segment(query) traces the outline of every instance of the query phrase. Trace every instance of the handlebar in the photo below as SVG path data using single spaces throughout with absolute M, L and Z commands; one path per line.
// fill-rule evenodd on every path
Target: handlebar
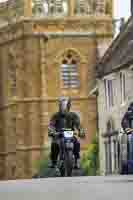
M 125 129 L 126 133 L 130 133 L 133 132 L 133 129 L 131 128 L 127 128 Z
M 62 130 L 58 132 L 56 131 L 53 136 L 54 137 L 59 137 L 63 136 L 63 131 L 72 131 L 72 129 L 62 129 Z M 73 130 L 74 134 L 72 135 L 77 136 L 78 136 L 78 133 L 74 131 Z

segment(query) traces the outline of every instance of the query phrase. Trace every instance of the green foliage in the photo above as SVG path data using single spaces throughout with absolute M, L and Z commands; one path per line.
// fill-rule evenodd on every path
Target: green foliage
M 58 177 L 59 175 L 58 170 L 57 172 L 55 167 L 54 169 L 48 167 L 49 159 L 49 155 L 45 152 L 41 159 L 36 162 L 36 166 L 38 173 L 33 177 L 37 178 L 35 177 L 39 178 L 43 178 L 54 177 Z
M 83 155 L 81 159 L 81 166 L 85 173 L 85 175 L 90 176 L 95 176 L 99 174 L 99 152 L 98 154 L 99 150 L 98 139 L 96 136 L 92 139 L 92 143 L 88 146 L 87 150 Z
M 99 150 L 98 139 L 96 136 L 92 139 L 92 143 L 89 145 L 88 146 L 87 151 L 82 155 L 81 162 L 81 170 L 83 170 L 84 174 L 85 175 L 90 176 L 94 176 L 99 175 Z M 38 173 L 39 177 L 52 177 L 56 176 L 56 175 L 55 171 L 48 168 L 49 157 L 48 153 L 45 152 L 41 159 L 36 162 L 36 166 Z
M 48 157 L 44 156 L 41 160 L 38 161 L 38 170 L 40 174 L 46 169 L 47 169 L 48 165 Z
M 37 175 L 41 176 L 47 169 L 48 167 L 48 155 L 44 152 L 40 160 L 37 160 L 35 163 L 35 168 L 36 168 L 38 172 Z

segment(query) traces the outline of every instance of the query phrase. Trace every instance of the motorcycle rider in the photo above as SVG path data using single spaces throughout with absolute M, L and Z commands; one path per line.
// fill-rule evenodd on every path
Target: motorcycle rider
M 124 116 L 122 120 L 122 123 L 121 124 L 124 131 L 126 132 L 126 129 L 129 128 L 133 129 L 133 101 L 129 106 L 127 111 Z
M 133 101 L 129 106 L 127 111 L 124 116 L 122 120 L 122 123 L 121 124 L 123 129 L 128 136 L 128 160 L 133 160 Z
M 66 128 L 66 129 L 70 129 L 74 131 L 78 131 L 78 136 L 80 137 L 84 137 L 85 135 L 83 129 L 81 129 L 80 121 L 79 117 L 76 113 L 72 112 L 70 112 L 71 105 L 71 101 L 70 97 L 60 97 L 58 102 L 59 104 L 59 111 L 53 114 L 53 115 L 50 120 L 48 128 L 48 136 L 52 138 L 51 147 L 51 151 L 50 155 L 51 161 L 51 166 L 49 167 L 55 167 L 57 163 L 57 160 L 59 152 L 59 144 L 57 140 L 53 137 L 55 133 L 57 133 Z M 74 136 L 74 149 L 73 151 L 75 159 L 75 168 L 79 168 L 80 150 L 80 143 L 76 136 Z

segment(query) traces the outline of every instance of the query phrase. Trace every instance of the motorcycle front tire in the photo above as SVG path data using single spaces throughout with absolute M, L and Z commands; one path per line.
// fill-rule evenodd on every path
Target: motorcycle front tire
M 73 164 L 73 151 L 70 151 L 70 150 L 66 152 L 65 159 L 65 170 L 66 176 L 71 177 L 72 176 Z

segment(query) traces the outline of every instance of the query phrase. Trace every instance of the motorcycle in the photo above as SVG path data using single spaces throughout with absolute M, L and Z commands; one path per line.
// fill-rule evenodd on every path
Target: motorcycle
M 127 143 L 125 144 L 120 144 L 123 145 L 126 147 L 122 150 L 126 149 L 124 150 L 127 151 L 127 159 L 122 160 L 120 172 L 122 174 L 133 174 L 133 129 L 131 128 L 126 128 L 125 130 L 125 134 L 127 134 Z
M 58 137 L 59 141 L 59 150 L 58 163 L 57 165 L 60 172 L 61 176 L 68 176 L 68 177 L 72 176 L 72 173 L 74 161 L 74 157 L 73 153 L 74 145 L 73 141 L 74 139 L 74 131 L 73 131 L 70 129 L 64 129 L 62 130 L 58 133 L 56 133 L 56 137 Z

